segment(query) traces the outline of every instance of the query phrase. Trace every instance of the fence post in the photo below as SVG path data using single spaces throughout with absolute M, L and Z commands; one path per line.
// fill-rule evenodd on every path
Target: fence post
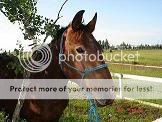
M 119 77 L 119 85 L 120 91 L 119 96 L 122 100 L 122 82 L 123 74 L 120 74 Z

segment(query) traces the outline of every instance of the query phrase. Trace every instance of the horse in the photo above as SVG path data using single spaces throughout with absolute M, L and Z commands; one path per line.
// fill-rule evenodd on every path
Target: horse
M 86 25 L 82 23 L 83 15 L 85 11 L 81 10 L 81 11 L 77 12 L 72 21 L 68 26 L 59 30 L 55 39 L 51 41 L 49 45 L 51 49 L 52 53 L 52 60 L 49 66 L 43 71 L 36 73 L 30 73 L 30 78 L 33 79 L 80 79 L 84 78 L 89 79 L 112 79 L 111 75 L 104 61 L 75 61 L 75 62 L 71 60 L 67 61 L 64 61 L 60 62 L 60 53 L 66 55 L 66 56 L 70 54 L 75 55 L 79 54 L 81 55 L 85 53 L 97 55 L 97 51 L 99 51 L 100 55 L 102 53 L 102 49 L 100 45 L 96 40 L 92 33 L 95 29 L 95 27 L 97 19 L 97 12 L 91 21 Z M 25 101 L 22 108 L 20 113 L 20 117 L 25 119 L 30 122 L 57 122 L 62 115 L 64 111 L 68 104 L 68 99 L 55 100 L 55 99 L 46 100 L 32 99 L 28 99 L 30 100 L 25 100 Z M 109 105 L 113 103 L 113 99 L 95 99 L 97 106 L 104 106 Z M 14 100 L 15 105 L 14 106 L 12 102 L 12 106 L 7 107 L 10 115 L 13 115 L 14 109 L 14 107 L 16 104 Z M 82 72 L 86 70 L 84 69 L 94 69 L 92 70 L 88 70 L 89 72 L 88 73 Z M 5 106 L 9 105 L 12 101 L 11 101 L 6 105 Z M 103 58 L 102 56 L 99 58 Z

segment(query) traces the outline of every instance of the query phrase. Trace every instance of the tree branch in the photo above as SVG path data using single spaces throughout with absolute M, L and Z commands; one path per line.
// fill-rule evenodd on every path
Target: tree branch
M 44 44 L 47 39 L 49 35 L 50 34 L 46 34 L 45 38 L 44 38 L 43 42 Z
M 56 24 L 58 20 L 62 17 L 64 16 L 60 16 L 60 14 L 64 6 L 68 1 L 69 0 L 65 0 L 58 12 L 57 17 L 53 24 Z M 47 33 L 43 41 L 44 44 L 47 39 L 49 35 Z
M 60 16 L 60 14 L 64 6 L 68 1 L 69 0 L 65 0 L 60 9 L 57 16 L 56 20 L 54 22 L 55 25 L 56 23 L 62 16 Z

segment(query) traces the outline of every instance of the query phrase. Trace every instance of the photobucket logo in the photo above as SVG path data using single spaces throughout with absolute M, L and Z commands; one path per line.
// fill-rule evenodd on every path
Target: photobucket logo
M 46 69 L 50 64 L 52 59 L 52 55 L 51 50 L 48 45 L 41 45 L 34 47 L 32 50 L 32 52 L 23 52 L 25 51 L 21 52 L 20 50 L 19 55 L 19 61 L 21 65 L 22 65 L 24 69 L 30 72 L 40 72 Z
M 70 61 L 75 61 L 73 62 L 77 61 L 79 62 L 82 61 L 92 61 L 92 62 L 100 59 L 98 58 L 103 55 L 101 54 L 97 51 L 98 52 L 96 56 L 96 54 L 88 54 L 85 50 L 85 53 L 81 54 L 78 53 L 75 55 L 68 52 L 68 54 L 67 55 L 63 54 L 59 54 L 59 62 Z M 102 58 L 101 60 L 103 60 Z
M 88 54 L 85 50 L 85 53 L 81 54 L 79 54 L 79 53 L 75 55 L 68 52 L 68 54 L 67 55 L 63 54 L 59 54 L 59 60 L 60 62 L 69 61 L 75 61 L 73 62 L 78 61 L 78 62 L 83 61 L 91 61 L 89 62 L 98 61 L 102 61 L 111 62 L 109 61 L 121 62 L 125 61 L 127 62 L 131 61 L 129 62 L 134 61 L 138 61 L 140 54 L 139 55 L 138 51 L 135 53 L 125 53 L 121 50 L 121 51 L 116 52 L 118 53 L 105 53 L 103 54 L 99 52 L 101 51 L 97 51 L 97 53 L 95 54 Z

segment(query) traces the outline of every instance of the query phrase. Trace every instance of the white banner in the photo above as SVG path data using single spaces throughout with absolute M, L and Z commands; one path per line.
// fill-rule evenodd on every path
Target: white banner
M 120 99 L 124 97 L 126 97 L 136 99 L 162 99 L 162 83 L 160 82 L 142 81 L 139 80 L 125 79 L 120 80 L 116 79 L 83 79 L 51 79 L 0 79 L 0 99 L 18 99 L 19 95 L 24 93 L 26 94 L 25 99 L 86 99 L 90 96 L 94 99 L 114 99 L 116 95 L 121 96 L 120 98 L 116 98 L 116 99 Z M 23 82 L 23 87 L 22 85 Z

